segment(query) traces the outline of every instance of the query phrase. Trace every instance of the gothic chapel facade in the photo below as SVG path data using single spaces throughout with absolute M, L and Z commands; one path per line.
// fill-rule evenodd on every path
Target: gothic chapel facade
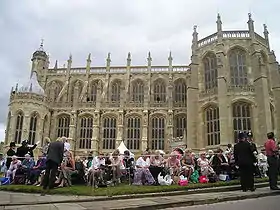
M 257 144 L 262 145 L 266 137 L 267 132 L 274 131 L 276 135 L 280 135 L 280 76 L 279 65 L 273 52 L 270 48 L 267 28 L 264 24 L 264 37 L 254 32 L 254 22 L 249 13 L 248 30 L 228 31 L 222 30 L 221 16 L 217 17 L 217 32 L 199 40 L 195 25 L 193 34 L 191 64 L 183 66 L 176 66 L 172 64 L 172 56 L 170 52 L 167 66 L 153 66 L 150 52 L 148 55 L 147 64 L 142 66 L 132 66 L 129 52 L 126 66 L 119 67 L 111 66 L 110 54 L 108 54 L 105 67 L 92 67 L 90 55 L 87 60 L 86 67 L 78 68 L 72 66 L 72 56 L 69 57 L 67 68 L 61 68 L 56 64 L 53 68 L 49 68 L 49 59 L 42 45 L 32 56 L 32 71 L 29 83 L 21 88 L 16 87 L 11 91 L 6 132 L 6 144 L 14 140 L 18 145 L 24 139 L 28 139 L 30 144 L 49 136 L 53 140 L 62 136 L 69 137 L 72 149 L 79 153 L 101 150 L 105 152 L 117 148 L 122 140 L 131 151 L 138 152 L 147 148 L 169 150 L 171 138 L 184 136 L 183 141 L 191 148 L 196 149 L 207 147 L 211 148 L 226 145 L 235 141 L 238 131 L 252 130 Z

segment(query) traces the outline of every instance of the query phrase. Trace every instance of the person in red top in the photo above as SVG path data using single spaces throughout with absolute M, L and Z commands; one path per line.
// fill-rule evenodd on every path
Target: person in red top
M 264 145 L 265 147 L 267 157 L 269 168 L 268 172 L 269 176 L 270 189 L 273 190 L 280 190 L 280 189 L 277 185 L 278 173 L 278 149 L 274 138 L 274 134 L 275 133 L 271 132 L 267 134 L 267 138 L 268 138 Z

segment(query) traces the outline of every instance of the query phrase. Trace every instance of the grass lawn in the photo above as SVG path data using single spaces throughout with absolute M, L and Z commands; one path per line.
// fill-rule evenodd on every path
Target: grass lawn
M 49 192 L 52 194 L 76 195 L 93 196 L 108 196 L 125 195 L 138 194 L 151 193 L 164 192 L 179 191 L 192 189 L 207 188 L 215 187 L 228 186 L 239 184 L 239 180 L 232 180 L 234 181 L 202 184 L 198 183 L 199 184 L 189 184 L 183 187 L 177 185 L 165 186 L 141 186 L 121 185 L 114 187 L 101 188 L 95 189 L 91 187 L 85 186 L 75 186 L 55 189 Z M 0 190 L 5 191 L 21 192 L 30 193 L 41 193 L 43 188 L 34 186 L 26 185 L 7 185 L 5 186 L 0 186 Z M 266 182 L 269 179 L 255 179 L 256 183 Z

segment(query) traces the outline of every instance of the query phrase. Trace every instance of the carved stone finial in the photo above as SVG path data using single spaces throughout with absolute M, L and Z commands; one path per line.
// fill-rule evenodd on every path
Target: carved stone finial
M 148 59 L 151 59 L 151 52 L 149 50 L 148 55 Z
M 129 51 L 128 55 L 127 60 L 131 60 L 131 53 Z
M 130 66 L 131 64 L 131 53 L 129 51 L 127 59 L 127 66 Z
M 217 31 L 220 35 L 222 31 L 222 23 L 220 14 L 218 12 L 216 24 L 217 24 Z
M 250 13 L 248 13 L 248 16 L 249 20 L 252 20 L 252 14 Z
M 217 15 L 217 21 L 221 21 L 221 17 L 219 13 Z
M 44 39 L 41 39 L 40 48 L 39 46 L 39 51 L 44 51 Z
M 54 68 L 55 69 L 59 68 L 58 67 L 58 61 L 56 60 Z
M 197 33 L 197 25 L 194 25 L 193 28 L 193 32 L 196 33 Z
M 173 60 L 172 56 L 172 52 L 170 50 L 168 60 L 171 61 Z
M 267 27 L 267 25 L 265 24 L 263 24 L 264 32 L 264 34 L 269 34 Z
M 90 61 L 91 59 L 91 53 L 89 53 L 87 60 Z
M 148 65 L 149 66 L 151 66 L 151 63 L 152 59 L 150 51 L 148 53 L 148 59 L 147 57 Z
M 254 21 L 253 21 L 251 13 L 248 13 L 248 17 L 249 19 L 247 23 L 248 25 L 249 32 L 251 37 L 254 37 Z
M 107 60 L 107 66 L 109 64 L 110 66 L 111 58 L 111 53 L 109 52 L 107 56 L 106 62 Z

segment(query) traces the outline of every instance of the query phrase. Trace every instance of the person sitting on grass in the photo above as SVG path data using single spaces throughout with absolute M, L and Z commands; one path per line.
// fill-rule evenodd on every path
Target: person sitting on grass
M 12 156 L 12 161 L 8 170 L 6 174 L 6 177 L 12 179 L 10 180 L 14 180 L 16 172 L 16 171 L 19 167 L 21 165 L 21 161 L 17 159 L 17 156 Z
M 230 172 L 230 168 L 228 162 L 228 161 L 224 155 L 223 152 L 223 150 L 219 148 L 216 152 L 216 153 L 213 158 L 212 162 L 212 166 L 214 170 L 217 175 L 224 174 L 228 174 L 229 176 Z
M 91 185 L 97 188 L 99 184 L 100 185 L 104 185 L 105 167 L 105 158 L 103 153 L 101 151 L 98 156 L 94 157 L 92 161 L 92 165 L 90 169 L 89 170 L 88 181 L 88 185 Z
M 75 171 L 75 160 L 74 160 L 72 155 L 70 151 L 66 152 L 66 158 L 62 163 L 61 165 L 58 180 L 54 183 L 59 184 L 58 187 L 70 186 L 72 185 L 71 176 Z
M 39 183 L 38 178 L 39 180 L 39 177 L 42 172 L 42 171 L 46 169 L 46 160 L 45 153 L 41 152 L 43 153 L 40 155 L 38 160 L 37 161 L 36 165 L 31 169 L 29 175 L 28 173 L 28 177 L 29 183 L 28 184 L 38 185 Z
M 186 149 L 185 152 L 185 154 L 182 159 L 182 164 L 183 174 L 189 181 L 191 176 L 194 171 L 195 162 L 192 155 L 192 151 L 190 149 Z
M 179 176 L 180 174 L 181 166 L 179 158 L 178 160 L 178 155 L 174 150 L 170 155 L 170 156 L 167 161 L 167 166 L 170 170 L 170 174 L 171 174 L 173 181 L 175 176 Z
M 150 165 L 150 160 L 148 157 L 148 152 L 144 152 L 143 151 L 142 156 L 139 157 L 136 162 L 136 168 L 134 176 L 134 180 L 133 185 L 140 185 L 145 184 L 152 185 L 156 182 L 155 181 L 149 169 Z
M 156 151 L 155 151 L 154 155 L 151 156 L 151 164 L 149 168 L 150 171 L 157 184 L 158 184 L 158 175 L 162 172 L 164 164 L 164 159 L 161 154 L 159 150 L 158 150 Z
M 22 164 L 18 169 L 18 170 L 22 170 L 21 174 L 22 172 L 22 174 L 26 174 L 26 184 L 29 183 L 30 173 L 35 164 L 34 159 L 33 161 L 33 157 L 32 159 L 29 153 L 27 155 L 26 153 L 24 160 L 23 159 Z
M 113 178 L 112 182 L 116 184 L 116 183 L 120 183 L 121 182 L 120 179 L 121 171 L 120 171 L 122 163 L 122 159 L 121 159 L 119 150 L 115 150 L 112 154 L 112 157 L 110 159 L 111 163 L 110 165 L 112 168 Z
M 200 169 L 201 175 L 204 176 L 208 176 L 212 174 L 216 174 L 215 173 L 213 169 L 210 165 L 210 163 L 208 159 L 207 158 L 206 153 L 207 152 L 203 151 L 201 152 L 200 153 L 200 157 L 197 161 L 197 164 Z

